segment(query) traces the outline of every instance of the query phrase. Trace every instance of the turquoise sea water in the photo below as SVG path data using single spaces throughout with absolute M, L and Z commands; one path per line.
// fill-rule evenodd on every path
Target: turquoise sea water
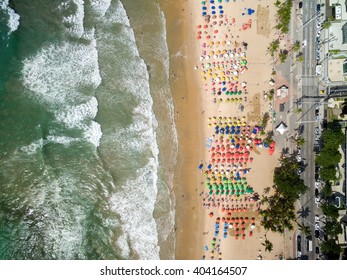
M 155 259 L 172 257 L 174 244 L 172 232 L 174 217 L 172 197 L 168 194 L 172 184 L 172 174 L 167 172 L 174 164 L 173 160 L 165 161 L 167 157 L 174 159 L 176 151 L 176 138 L 172 120 L 172 104 L 168 81 L 168 55 L 165 37 L 165 19 L 157 1 L 113 0 L 20 0 L 16 1 L 0 0 L 0 196 L 0 259 Z M 165 253 L 160 253 L 161 244 L 165 244 Z

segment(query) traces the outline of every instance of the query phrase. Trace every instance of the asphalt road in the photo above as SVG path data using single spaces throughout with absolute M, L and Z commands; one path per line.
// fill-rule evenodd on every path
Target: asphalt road
M 307 236 L 301 233 L 302 238 L 302 242 L 301 246 L 302 250 L 302 255 L 306 255 L 310 259 L 316 259 L 315 249 L 317 242 L 314 236 L 314 217 L 317 210 L 314 193 L 315 187 L 315 153 L 313 149 L 315 139 L 315 127 L 320 125 L 318 121 L 315 120 L 315 102 L 319 101 L 318 77 L 315 75 L 317 62 L 316 57 L 316 20 L 313 20 L 302 28 L 301 32 L 303 32 L 303 40 L 306 40 L 306 46 L 303 51 L 304 59 L 302 67 L 302 95 L 301 99 L 302 103 L 302 115 L 298 122 L 304 126 L 304 130 L 302 135 L 305 139 L 305 143 L 301 150 L 304 165 L 302 175 L 301 175 L 309 189 L 300 199 L 300 206 L 304 208 L 308 208 L 309 215 L 305 218 L 301 218 L 301 224 L 310 225 L 313 244 L 311 252 L 307 250 L 306 241 Z M 316 14 L 317 1 L 313 0 L 303 1 L 303 22 L 304 24 L 313 18 Z

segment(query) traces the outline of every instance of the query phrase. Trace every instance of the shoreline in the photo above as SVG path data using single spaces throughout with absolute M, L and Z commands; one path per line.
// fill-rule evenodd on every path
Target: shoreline
M 199 174 L 197 168 L 203 150 L 203 143 L 204 135 L 202 129 L 196 129 L 202 127 L 203 123 L 201 110 L 203 106 L 199 95 L 200 89 L 196 80 L 194 80 L 190 74 L 194 66 L 194 59 L 191 53 L 195 51 L 195 47 L 189 39 L 194 34 L 191 29 L 192 21 L 192 15 L 189 13 L 188 2 L 182 3 L 173 3 L 164 8 L 167 24 L 167 39 L 170 57 L 170 86 L 174 101 L 175 120 L 178 139 L 178 152 L 177 161 L 174 172 L 174 191 L 176 199 L 175 221 L 176 249 L 175 259 L 199 259 L 200 257 L 196 249 L 200 244 L 202 240 L 197 239 L 194 232 L 201 232 L 203 225 L 200 219 L 203 218 L 203 212 L 197 200 L 197 195 L 200 183 Z M 185 246 L 189 243 L 189 247 Z

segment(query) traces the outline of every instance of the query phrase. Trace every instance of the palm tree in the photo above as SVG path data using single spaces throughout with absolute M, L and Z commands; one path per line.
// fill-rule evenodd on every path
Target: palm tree
M 305 139 L 304 138 L 300 136 L 301 137 L 299 137 L 295 140 L 298 146 L 303 146 L 305 143 Z
M 297 61 L 299 62 L 303 62 L 304 59 L 302 54 L 301 53 L 298 57 L 297 55 Z
M 301 42 L 297 41 L 293 44 L 292 49 L 294 52 L 295 52 L 299 51 L 300 47 L 300 43 Z
M 302 109 L 300 108 L 296 108 L 295 111 L 296 114 L 300 114 L 302 111 Z
M 307 236 L 311 235 L 311 230 L 309 226 L 304 224 L 305 223 L 301 224 L 297 223 L 298 224 L 298 228 L 303 234 Z
M 273 249 L 273 245 L 267 238 L 264 243 L 260 243 L 265 247 L 265 251 L 271 252 Z

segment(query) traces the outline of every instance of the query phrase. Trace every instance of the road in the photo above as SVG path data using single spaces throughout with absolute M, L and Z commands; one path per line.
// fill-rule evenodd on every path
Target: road
M 316 20 L 313 20 L 309 23 L 305 25 L 305 23 L 311 20 L 316 14 L 317 1 L 313 0 L 303 1 L 303 20 L 304 26 L 301 31 L 303 35 L 303 40 L 306 40 L 306 45 L 303 52 L 304 59 L 302 67 L 302 76 L 301 80 L 302 84 L 302 95 L 300 99 L 301 101 L 302 116 L 298 120 L 298 124 L 302 124 L 304 128 L 302 136 L 305 138 L 305 143 L 301 151 L 304 162 L 304 170 L 301 175 L 309 189 L 300 199 L 299 205 L 304 208 L 308 207 L 309 215 L 305 218 L 301 218 L 301 224 L 310 225 L 312 234 L 313 248 L 311 252 L 307 251 L 306 240 L 306 236 L 301 232 L 302 240 L 302 255 L 306 255 L 310 259 L 316 259 L 315 248 L 317 244 L 317 241 L 314 236 L 314 217 L 317 210 L 314 193 L 315 185 L 315 154 L 313 149 L 314 145 L 315 131 L 315 127 L 319 126 L 319 122 L 315 120 L 315 104 L 319 99 L 319 93 L 318 78 L 316 75 L 316 66 L 317 62 L 316 57 Z

